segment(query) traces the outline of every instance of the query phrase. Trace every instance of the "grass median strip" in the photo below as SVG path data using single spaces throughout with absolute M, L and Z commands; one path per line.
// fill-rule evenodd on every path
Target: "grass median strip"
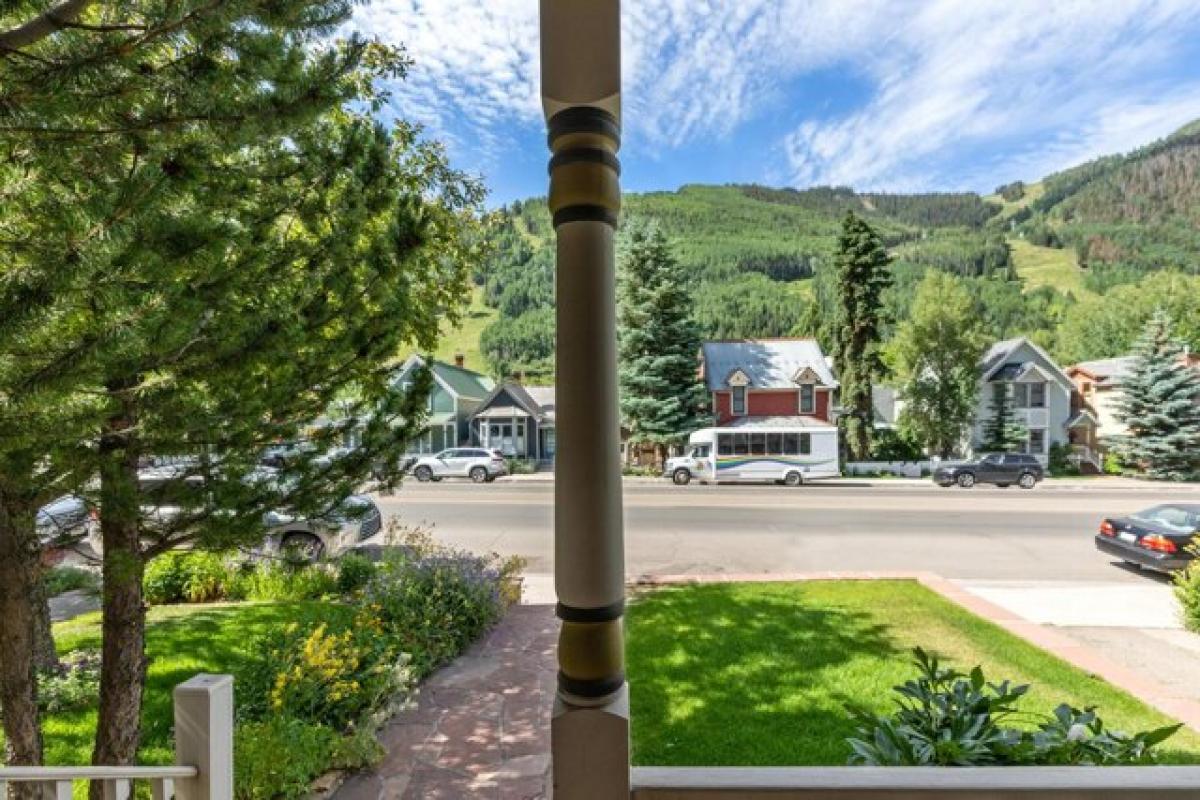
M 1171 720 L 1119 689 L 1072 666 L 909 580 L 831 581 L 791 583 L 734 583 L 671 587 L 643 593 L 629 608 L 627 649 L 633 721 L 634 761 L 641 766 L 789 766 L 845 764 L 850 751 L 844 740 L 854 734 L 854 722 L 846 711 L 848 702 L 883 714 L 893 708 L 893 687 L 914 675 L 909 651 L 919 645 L 963 671 L 980 664 L 990 678 L 1034 685 L 1021 708 L 1046 714 L 1063 701 L 1079 708 L 1095 705 L 1108 726 L 1130 732 L 1167 725 Z M 1164 763 L 1200 763 L 1200 735 L 1184 728 L 1159 750 Z

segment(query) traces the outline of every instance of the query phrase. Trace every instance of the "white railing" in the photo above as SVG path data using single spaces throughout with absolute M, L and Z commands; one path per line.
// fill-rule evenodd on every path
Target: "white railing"
M 1071 446 L 1071 452 L 1068 457 L 1068 459 L 1075 462 L 1077 467 L 1083 463 L 1089 464 L 1099 472 L 1103 472 L 1103 464 L 1098 454 L 1088 446 L 1076 444 Z
M 0 800 L 4 800 L 9 785 L 34 784 L 43 800 L 71 800 L 74 784 L 81 781 L 94 781 L 101 785 L 105 800 L 129 800 L 135 782 L 148 782 L 154 800 L 233 800 L 233 680 L 231 676 L 200 674 L 176 687 L 174 693 L 175 766 L 160 767 L 107 766 L 53 767 L 0 767 Z
M 1200 797 L 1200 767 L 1103 767 L 881 768 L 859 767 L 810 768 L 719 768 L 697 767 L 671 768 L 646 767 L 632 769 L 632 800 L 845 800 L 1169 800 Z

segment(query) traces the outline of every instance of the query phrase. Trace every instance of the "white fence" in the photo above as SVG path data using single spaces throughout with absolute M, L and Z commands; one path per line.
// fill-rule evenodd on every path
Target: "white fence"
M 129 800 L 135 782 L 148 782 L 154 800 L 233 800 L 233 680 L 231 676 L 200 674 L 176 687 L 174 693 L 175 766 L 169 767 L 0 767 L 0 800 L 7 796 L 7 784 L 33 784 L 40 789 L 40 796 L 46 800 L 71 800 L 74 782 L 95 781 L 100 783 L 106 800 Z
M 932 472 L 933 466 L 933 461 L 929 460 L 919 461 L 872 461 L 848 462 L 844 464 L 843 469 L 846 475 L 861 475 L 890 474 L 898 477 L 919 478 Z

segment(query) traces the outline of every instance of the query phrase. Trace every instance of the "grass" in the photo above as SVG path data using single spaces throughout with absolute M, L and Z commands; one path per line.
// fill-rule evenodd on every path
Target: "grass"
M 464 311 L 461 323 L 457 328 L 450 328 L 443 330 L 435 358 L 452 364 L 455 353 L 464 354 L 466 367 L 487 374 L 489 370 L 487 363 L 480 349 L 479 342 L 483 330 L 498 317 L 498 311 L 483 304 L 483 295 L 481 287 L 473 287 L 469 307 Z
M 1007 219 L 1042 196 L 1045 192 L 1045 185 L 1041 182 L 1026 184 L 1024 195 L 1018 200 L 1010 202 L 1005 200 L 998 194 L 993 194 L 985 197 L 984 201 L 996 203 L 1002 206 L 1001 210 L 997 216 L 1002 219 Z
M 1063 248 L 1059 249 L 1037 246 L 1019 238 L 1011 238 L 1009 242 L 1012 248 L 1012 258 L 1018 274 L 1025 283 L 1026 288 L 1030 289 L 1042 286 L 1049 286 L 1063 292 L 1071 292 L 1078 298 L 1093 294 L 1084 286 L 1083 273 L 1078 265 L 1074 248 Z
M 920 645 L 963 671 L 979 663 L 992 681 L 1009 679 L 1034 685 L 1022 708 L 1045 713 L 1063 701 L 1078 707 L 1096 705 L 1108 724 L 1130 732 L 1168 724 L 1171 720 L 1125 693 L 973 615 L 911 580 L 725 584 L 669 588 L 644 594 L 629 606 L 627 647 L 633 723 L 634 762 L 639 765 L 676 766 L 779 766 L 844 764 L 850 752 L 843 741 L 855 731 L 844 707 L 851 702 L 882 713 L 893 708 L 893 687 L 916 674 L 910 663 L 910 648 Z M 1168 763 L 1200 763 L 1200 735 L 1184 729 L 1163 745 L 1159 755 Z
M 149 612 L 147 636 L 148 669 L 142 720 L 142 745 L 138 759 L 145 765 L 169 764 L 173 762 L 173 687 L 200 672 L 235 673 L 249 660 L 258 637 L 289 622 L 339 618 L 352 613 L 349 609 L 328 603 L 251 603 L 153 607 Z M 90 763 L 97 711 L 90 709 L 48 716 L 43 723 L 47 765 L 81 765 Z M 100 646 L 100 614 L 92 613 L 53 627 L 60 653 Z
M 92 570 L 71 566 L 58 566 L 50 569 L 46 574 L 44 578 L 47 595 L 53 597 L 69 591 L 84 590 L 94 593 L 99 592 L 100 582 L 98 574 Z

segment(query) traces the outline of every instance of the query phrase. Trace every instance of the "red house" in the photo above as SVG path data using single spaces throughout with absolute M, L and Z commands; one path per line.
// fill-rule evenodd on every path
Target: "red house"
M 752 424 L 774 418 L 793 418 L 796 422 L 831 423 L 835 396 L 838 384 L 828 360 L 815 339 L 779 338 L 706 342 L 702 346 L 702 376 L 711 395 L 713 413 L 718 427 Z

